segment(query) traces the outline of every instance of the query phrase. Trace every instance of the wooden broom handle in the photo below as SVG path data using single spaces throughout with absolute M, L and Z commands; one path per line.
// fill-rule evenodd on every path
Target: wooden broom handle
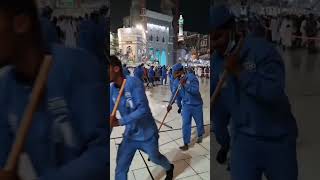
M 120 89 L 119 94 L 115 103 L 115 105 L 111 114 L 111 116 L 116 116 L 116 112 L 118 108 L 120 101 L 121 97 L 123 94 L 126 83 L 126 79 L 124 79 Z
M 221 91 L 223 85 L 227 78 L 228 74 L 229 73 L 225 70 L 224 70 L 222 75 L 218 82 L 218 83 L 215 89 L 213 94 L 210 99 L 210 106 L 214 106 L 214 104 Z M 238 45 L 232 54 L 236 54 L 240 55 L 241 48 L 243 47 L 244 41 L 244 37 L 241 37 L 239 41 L 239 44 Z
M 179 85 L 173 97 L 169 103 L 170 107 L 172 105 L 176 98 L 180 89 L 181 89 L 181 83 L 179 83 Z M 162 126 L 163 126 L 165 120 L 169 112 L 170 111 L 167 111 L 162 121 L 161 122 L 160 127 L 159 125 L 158 131 L 160 131 Z
M 228 72 L 225 70 L 224 70 L 222 75 L 216 87 L 212 96 L 211 97 L 210 102 L 210 106 L 214 106 L 214 104 L 216 100 L 216 99 L 221 91 L 223 85 L 226 80 L 227 76 L 228 76 Z
M 26 107 L 26 108 L 22 117 L 21 123 L 18 130 L 16 134 L 16 137 L 14 143 L 11 148 L 7 161 L 5 165 L 4 170 L 9 171 L 13 171 L 16 169 L 20 155 L 23 150 L 30 127 L 31 127 L 34 114 L 36 111 L 39 104 L 44 91 L 45 90 L 48 77 L 52 64 L 52 57 L 50 56 L 46 56 L 41 66 L 41 68 L 38 74 L 33 88 L 31 94 L 30 100 Z

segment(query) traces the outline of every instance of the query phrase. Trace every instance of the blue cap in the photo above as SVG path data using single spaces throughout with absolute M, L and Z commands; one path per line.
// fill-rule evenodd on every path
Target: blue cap
M 209 19 L 210 29 L 212 30 L 216 30 L 224 26 L 224 25 L 235 17 L 233 13 L 224 5 L 220 5 L 220 6 L 213 7 L 212 5 L 210 8 L 210 14 Z
M 175 72 L 180 70 L 184 68 L 183 67 L 181 63 L 179 63 L 175 64 L 172 68 L 172 73 L 176 73 Z

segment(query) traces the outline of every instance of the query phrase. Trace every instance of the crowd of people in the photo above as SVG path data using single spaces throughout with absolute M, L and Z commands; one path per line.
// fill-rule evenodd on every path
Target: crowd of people
M 124 71 L 126 75 L 141 77 L 146 85 L 146 87 L 154 87 L 157 85 L 168 85 L 168 83 L 172 77 L 172 67 L 163 65 L 163 66 L 146 65 L 142 63 L 136 67 L 127 67 L 126 63 L 123 66 Z M 195 67 L 191 67 L 187 68 L 190 69 L 197 77 L 202 78 L 210 78 L 210 67 L 208 66 L 193 66 Z
M 42 11 L 41 16 L 41 20 L 43 32 L 43 36 L 45 37 L 45 41 L 49 42 L 53 44 L 58 44 L 63 45 L 68 48 L 79 48 L 84 50 L 97 57 L 102 70 L 104 74 L 107 74 L 107 62 L 106 57 L 108 45 L 108 31 L 109 33 L 107 22 L 108 22 L 107 17 L 109 9 L 107 6 L 102 6 L 97 10 L 91 12 L 90 17 L 87 13 L 83 17 L 61 16 L 52 16 L 53 12 L 50 7 L 45 7 Z M 105 76 L 105 81 L 107 81 L 107 76 Z
M 74 48 L 76 47 L 80 47 L 81 39 L 81 32 L 85 31 L 89 31 L 87 24 L 90 24 L 92 29 L 96 29 L 92 27 L 101 23 L 101 19 L 103 19 L 104 23 L 105 24 L 106 24 L 105 17 L 107 13 L 108 9 L 105 5 L 98 10 L 95 10 L 88 14 L 89 13 L 87 13 L 82 16 L 70 16 L 62 15 L 52 16 L 53 10 L 49 7 L 44 8 L 42 12 L 42 16 L 50 20 L 51 22 L 55 27 L 59 40 L 59 42 L 64 44 L 65 46 Z
M 171 68 L 172 67 L 163 65 L 164 66 L 155 66 L 153 65 L 149 66 L 145 66 L 143 63 L 134 68 L 130 67 L 126 67 L 125 63 L 124 66 L 124 71 L 127 72 L 126 75 L 130 75 L 138 77 L 143 80 L 147 87 L 153 87 L 160 84 L 162 85 L 166 85 L 168 84 L 167 81 L 168 76 L 170 76 L 170 70 Z
M 267 39 L 282 46 L 283 50 L 290 48 L 306 48 L 312 52 L 316 52 L 317 46 L 319 46 L 320 36 L 319 37 L 320 23 L 320 17 L 314 14 L 310 13 L 309 15 L 286 15 L 272 16 L 262 17 L 265 26 L 267 31 L 266 35 Z
M 203 77 L 208 78 L 210 78 L 210 67 L 208 66 L 197 66 L 199 67 L 195 67 L 193 68 L 196 75 L 197 76 L 201 78 Z

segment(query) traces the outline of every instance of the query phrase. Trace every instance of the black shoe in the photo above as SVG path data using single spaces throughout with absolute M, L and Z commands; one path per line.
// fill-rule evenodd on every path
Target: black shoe
M 197 143 L 202 143 L 203 137 L 201 136 L 199 136 L 197 140 Z
M 166 171 L 166 175 L 167 173 L 165 180 L 172 180 L 173 178 L 174 166 L 175 165 L 171 164 L 171 168 L 170 169 Z
M 216 159 L 219 164 L 223 164 L 227 161 L 227 157 L 229 149 L 227 146 L 227 148 L 221 147 L 217 154 Z
M 184 144 L 184 146 L 178 147 L 183 151 L 189 150 L 188 149 L 188 144 Z

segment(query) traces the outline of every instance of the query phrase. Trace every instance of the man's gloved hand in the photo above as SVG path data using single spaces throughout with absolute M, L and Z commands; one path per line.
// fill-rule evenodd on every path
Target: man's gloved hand
M 173 106 L 169 105 L 167 107 L 167 112 L 171 111 L 172 107 Z
M 180 81 L 180 84 L 183 86 L 186 84 L 187 80 L 186 78 L 182 78 Z
M 178 112 L 179 115 L 181 112 L 181 108 L 179 108 L 177 112 Z
M 19 180 L 19 179 L 16 173 L 15 172 L 0 170 L 0 180 Z
M 219 164 L 223 164 L 227 161 L 227 157 L 229 149 L 229 147 L 221 147 L 217 154 L 216 159 Z
M 240 54 L 243 44 L 243 36 L 245 36 L 241 33 L 239 33 L 239 44 L 235 50 L 224 59 L 226 59 L 225 68 L 228 72 L 237 76 L 238 78 L 240 75 L 240 73 L 243 69 L 240 63 L 239 64 Z

